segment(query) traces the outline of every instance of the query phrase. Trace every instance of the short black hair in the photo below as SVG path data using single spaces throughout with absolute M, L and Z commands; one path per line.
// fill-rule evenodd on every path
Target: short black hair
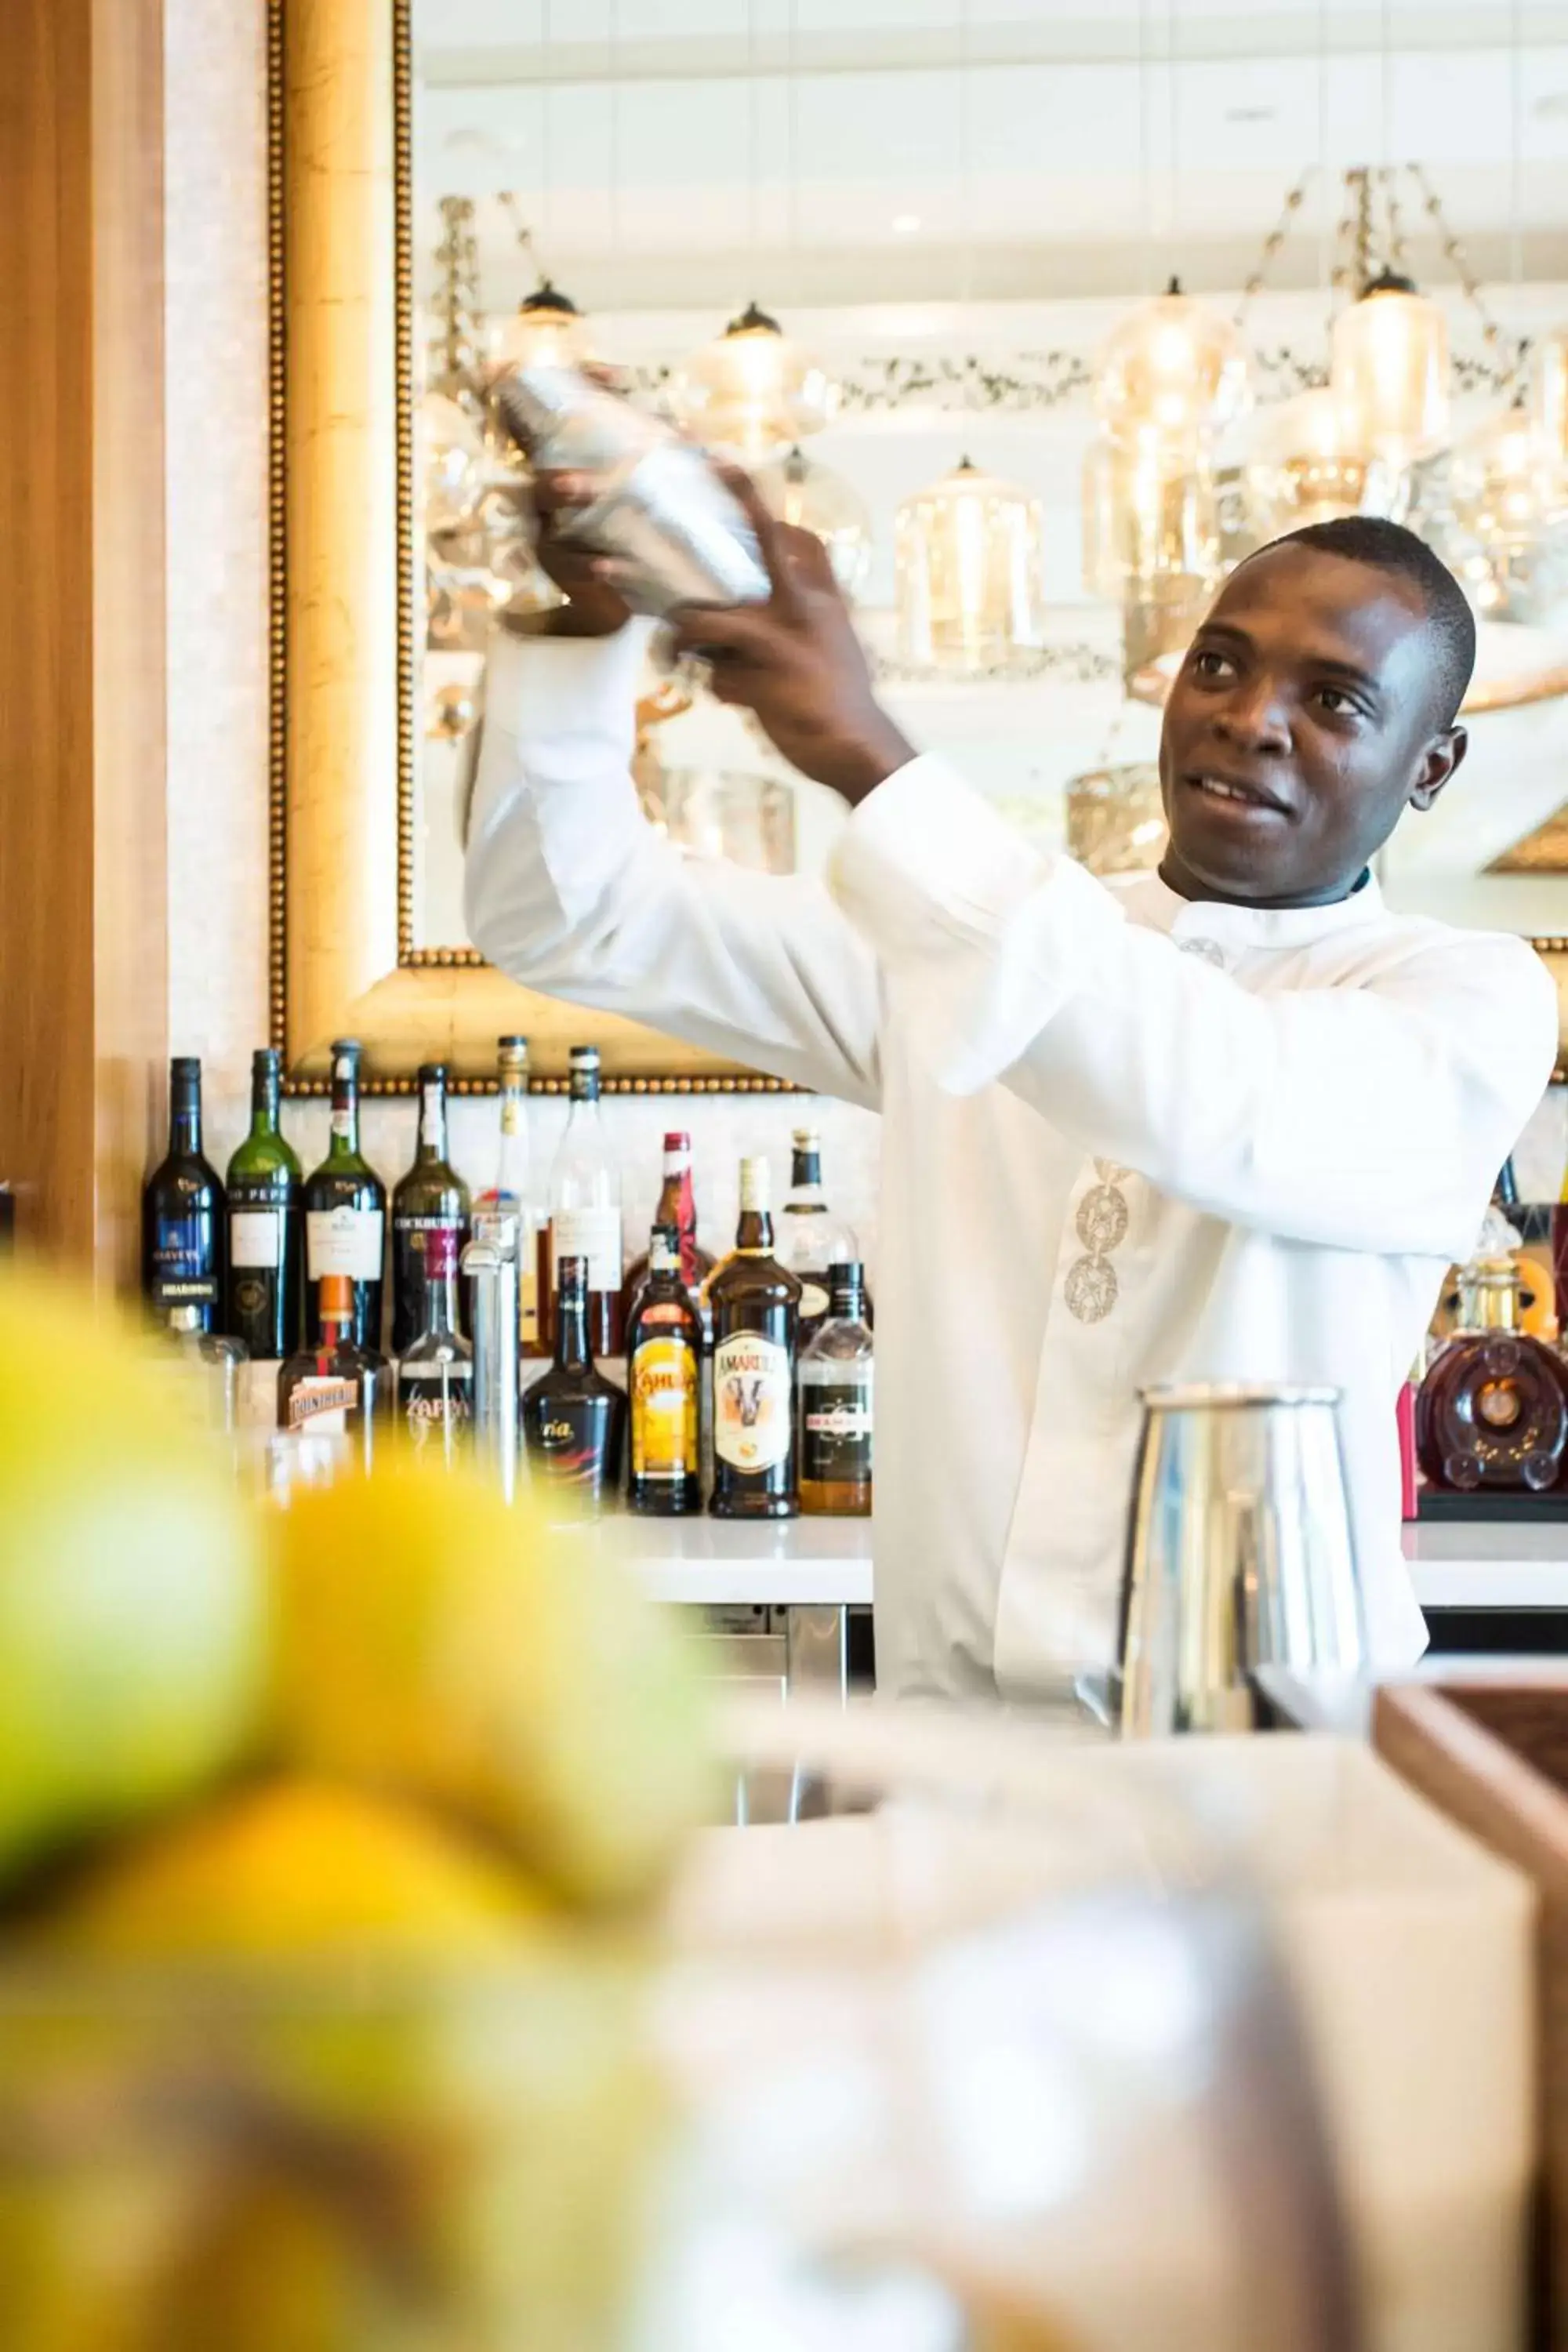
M 1471 608 L 1452 572 L 1423 540 L 1404 525 L 1381 517 L 1354 514 L 1301 527 L 1269 543 L 1271 547 L 1301 544 L 1414 583 L 1419 593 L 1434 641 L 1435 670 L 1432 688 L 1436 726 L 1444 730 L 1452 725 L 1471 681 L 1477 653 L 1477 628 Z

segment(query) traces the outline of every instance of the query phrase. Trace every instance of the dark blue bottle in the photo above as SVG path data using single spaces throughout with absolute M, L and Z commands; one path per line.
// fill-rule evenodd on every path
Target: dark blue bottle
M 201 1066 L 196 1057 L 175 1057 L 172 1062 L 169 1151 L 144 1187 L 142 1205 L 142 1289 L 155 1315 L 164 1320 L 174 1307 L 194 1306 L 200 1310 L 202 1330 L 216 1329 L 224 1275 L 224 1190 L 219 1177 L 202 1154 Z

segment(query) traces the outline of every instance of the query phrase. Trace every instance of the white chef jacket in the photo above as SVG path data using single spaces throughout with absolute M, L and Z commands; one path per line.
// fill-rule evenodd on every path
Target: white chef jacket
M 628 772 L 644 631 L 635 624 L 610 640 L 500 640 L 492 661 L 466 867 L 469 934 L 498 966 L 548 994 L 637 1017 L 718 1054 L 883 1112 L 878 1302 L 878 1447 L 874 1538 L 879 1685 L 902 1695 L 1037 1696 L 1110 1657 L 1142 1384 L 1162 1380 L 1284 1380 L 1337 1386 L 1350 1504 L 1373 1660 L 1394 1666 L 1419 1654 L 1425 1633 L 1402 1557 L 1395 1405 L 1448 1264 L 1470 1251 L 1498 1170 L 1551 1076 L 1558 1037 L 1554 989 L 1526 943 L 1389 913 L 1373 881 L 1332 906 L 1276 912 L 1181 899 L 1152 875 L 1110 887 L 1027 842 L 937 756 L 919 756 L 875 789 L 847 820 L 826 878 L 767 877 L 678 852 L 642 820 Z

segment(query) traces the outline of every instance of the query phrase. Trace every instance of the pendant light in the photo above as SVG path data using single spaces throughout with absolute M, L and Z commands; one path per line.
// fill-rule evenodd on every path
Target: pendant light
M 1561 619 L 1568 595 L 1568 502 L 1562 473 L 1536 418 L 1522 399 L 1457 442 L 1447 463 L 1447 510 L 1461 539 L 1462 576 L 1479 614 L 1497 619 L 1542 626 Z
M 1125 440 L 1101 433 L 1089 446 L 1082 471 L 1084 563 L 1086 583 L 1093 593 L 1121 602 L 1130 583 L 1172 575 L 1189 576 L 1211 586 L 1218 583 L 1221 551 L 1217 487 L 1208 436 L 1191 446 L 1152 429 L 1143 429 Z
M 1529 384 L 1530 410 L 1542 437 L 1543 451 L 1556 467 L 1568 474 L 1568 329 L 1558 328 L 1537 339 L 1531 352 Z
M 1342 410 L 1331 386 L 1320 386 L 1259 410 L 1255 419 L 1244 476 L 1247 502 L 1260 541 L 1300 528 L 1358 512 L 1402 519 L 1406 501 L 1404 477 L 1383 458 L 1369 457 L 1350 443 Z
M 595 356 L 588 321 L 573 300 L 545 277 L 535 290 L 522 299 L 514 313 L 501 324 L 494 342 L 494 358 L 497 367 L 577 366 Z
M 901 658 L 912 666 L 973 675 L 1008 667 L 1017 653 L 1042 643 L 1041 516 L 1038 503 L 1022 488 L 978 469 L 965 457 L 953 471 L 900 504 L 896 524 L 899 631 Z
M 1436 302 L 1420 294 L 1409 278 L 1384 268 L 1336 319 L 1331 332 L 1331 383 L 1348 447 L 1402 468 L 1434 455 L 1448 440 L 1450 373 L 1447 320 Z
M 752 460 L 783 443 L 795 442 L 828 424 L 837 401 L 837 387 L 817 362 L 784 334 L 778 321 L 753 301 L 726 327 L 722 334 L 699 351 L 675 376 L 668 395 L 679 423 L 704 443 L 721 446 Z
M 863 499 L 847 478 L 833 469 L 811 459 L 795 445 L 761 464 L 752 474 L 755 486 L 770 511 L 785 523 L 812 531 L 826 546 L 839 589 L 850 601 L 863 589 L 870 565 L 872 548 L 869 513 Z
M 1130 441 L 1150 432 L 1173 443 L 1190 445 L 1201 436 L 1221 432 L 1245 413 L 1252 398 L 1246 345 L 1234 325 L 1181 290 L 1179 280 L 1173 277 L 1165 293 L 1141 306 L 1114 331 L 1101 352 L 1094 390 L 1095 406 L 1104 430 L 1115 440 Z

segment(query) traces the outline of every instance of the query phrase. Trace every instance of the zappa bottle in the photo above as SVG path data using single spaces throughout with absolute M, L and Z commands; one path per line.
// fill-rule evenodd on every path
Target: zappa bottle
M 713 1277 L 708 1293 L 713 1319 L 713 1426 L 714 1485 L 710 1511 L 724 1517 L 784 1518 L 798 1514 L 795 1376 L 801 1282 L 774 1258 L 766 1160 L 750 1158 L 741 1162 L 741 1213 L 734 1255 Z

